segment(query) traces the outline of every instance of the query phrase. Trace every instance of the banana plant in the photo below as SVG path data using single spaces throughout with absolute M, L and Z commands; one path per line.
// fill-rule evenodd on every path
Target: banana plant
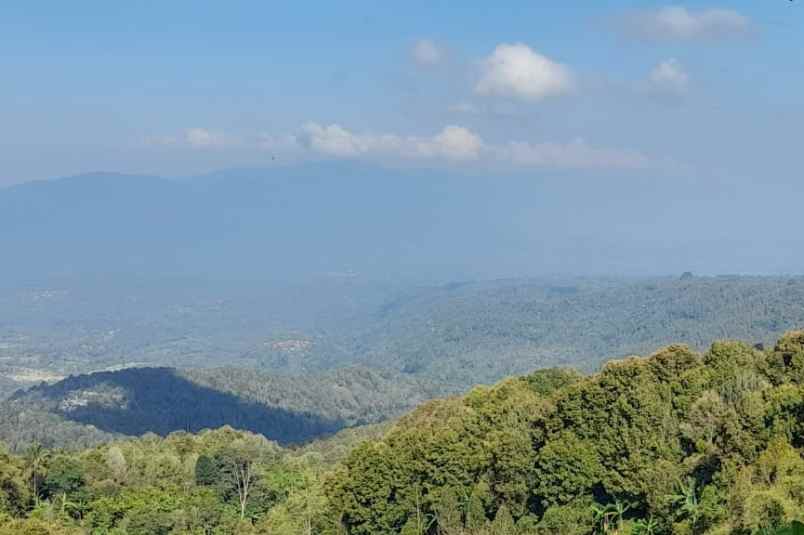
M 611 504 L 603 505 L 597 504 L 593 504 L 592 509 L 595 528 L 595 534 L 608 534 L 613 532 L 613 521 L 617 514 L 615 507 Z
M 679 511 L 689 518 L 693 520 L 693 522 L 697 520 L 700 513 L 697 489 L 697 481 L 692 477 L 687 477 L 685 481 L 678 484 L 679 493 L 670 496 L 672 503 L 677 506 Z
M 655 535 L 658 531 L 658 524 L 656 520 L 652 518 L 637 520 L 634 525 L 632 532 L 633 535 Z

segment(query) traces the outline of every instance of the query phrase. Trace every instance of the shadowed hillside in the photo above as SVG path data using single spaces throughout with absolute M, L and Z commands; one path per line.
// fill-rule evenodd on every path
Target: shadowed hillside
M 137 368 L 111 372 L 104 372 L 69 378 L 52 386 L 34 387 L 25 394 L 12 397 L 12 403 L 24 400 L 46 410 L 52 411 L 68 420 L 94 426 L 104 431 L 128 435 L 139 435 L 150 432 L 162 435 L 179 430 L 194 432 L 207 428 L 215 428 L 227 425 L 261 434 L 282 443 L 304 441 L 316 436 L 332 433 L 343 427 L 343 422 L 324 419 L 313 414 L 295 413 L 286 409 L 239 398 L 232 394 L 196 384 L 169 368 Z
M 396 415 L 437 394 L 440 390 L 423 382 L 360 369 L 343 370 L 323 377 L 293 378 L 276 378 L 247 371 L 223 369 L 215 370 L 181 371 L 168 368 L 135 368 L 70 377 L 53 385 L 41 385 L 16 394 L 0 406 L 0 438 L 15 447 L 35 440 L 51 446 L 74 446 L 70 442 L 80 436 L 79 444 L 88 444 L 117 435 L 136 436 L 151 432 L 164 436 L 175 431 L 196 431 L 227 425 L 257 433 L 283 444 L 300 443 L 331 434 L 345 427 L 377 422 Z

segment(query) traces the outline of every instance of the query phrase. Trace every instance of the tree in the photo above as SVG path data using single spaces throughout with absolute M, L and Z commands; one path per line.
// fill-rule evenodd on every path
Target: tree
M 260 473 L 257 465 L 272 463 L 273 452 L 264 438 L 255 437 L 251 439 L 237 439 L 220 451 L 218 455 L 220 470 L 220 475 L 225 493 L 231 492 L 235 495 L 239 509 L 240 519 L 245 519 L 247 508 L 256 488 Z
M 515 535 L 516 529 L 514 521 L 509 508 L 504 504 L 499 508 L 491 525 L 491 531 L 493 535 Z
M 240 516 L 241 520 L 245 518 L 245 514 L 246 508 L 252 487 L 255 480 L 254 462 L 248 455 L 241 452 L 230 452 L 227 456 L 224 474 L 234 486 L 236 488 L 240 510 Z
M 464 526 L 462 516 L 461 498 L 458 491 L 452 488 L 448 488 L 443 494 L 436 507 L 436 524 L 438 529 L 438 533 L 442 535 L 457 535 L 463 532 Z
M 57 455 L 49 461 L 46 475 L 41 483 L 40 494 L 46 498 L 51 498 L 65 494 L 72 496 L 78 493 L 81 493 L 85 485 L 85 480 L 83 472 L 83 468 L 77 459 L 64 455 Z
M 201 454 L 198 458 L 195 465 L 195 481 L 197 485 L 207 486 L 216 484 L 219 480 L 220 474 L 219 466 L 215 458 L 205 454 Z
M 30 446 L 25 454 L 26 468 L 31 485 L 32 495 L 36 506 L 39 502 L 40 483 L 44 476 L 45 465 L 50 456 L 49 452 L 43 448 L 41 444 L 35 443 Z
M 115 479 L 119 482 L 124 482 L 128 474 L 128 464 L 122 451 L 118 446 L 112 446 L 106 451 L 105 458 L 106 464 L 111 471 Z
M 5 449 L 4 445 L 0 442 L 0 524 L 2 524 L 4 515 L 8 514 L 13 515 L 21 515 L 29 505 L 28 484 L 27 477 L 24 472 L 21 460 L 9 454 Z

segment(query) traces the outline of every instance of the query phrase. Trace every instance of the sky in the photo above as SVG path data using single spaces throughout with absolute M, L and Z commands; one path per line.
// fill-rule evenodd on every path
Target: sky
M 0 185 L 99 170 L 185 176 L 225 168 L 322 158 L 367 160 L 383 165 L 411 165 L 452 169 L 598 170 L 606 172 L 724 176 L 738 174 L 757 180 L 785 180 L 797 167 L 804 84 L 804 11 L 799 4 L 781 0 L 670 4 L 645 1 L 508 2 L 502 8 L 484 2 L 409 2 L 129 2 L 4 2 L 0 14 Z
M 0 6 L 0 186 L 98 171 L 184 177 L 235 168 L 300 167 L 354 164 L 389 170 L 388 180 L 405 181 L 405 172 L 443 175 L 459 197 L 463 178 L 476 208 L 491 190 L 508 231 L 494 237 L 495 245 L 508 249 L 481 276 L 528 273 L 536 252 L 551 271 L 661 273 L 686 267 L 713 272 L 804 272 L 798 216 L 803 192 L 800 125 L 804 122 L 804 4 L 782 0 L 665 3 L 650 1 L 510 1 L 498 6 L 479 1 L 333 2 L 182 1 L 3 2 Z M 478 258 L 466 252 L 460 265 L 470 266 Z M 471 236 L 460 239 L 470 249 Z

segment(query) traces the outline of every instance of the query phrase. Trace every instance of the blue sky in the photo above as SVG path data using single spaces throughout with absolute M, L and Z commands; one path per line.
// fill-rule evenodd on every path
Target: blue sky
M 769 181 L 797 188 L 804 87 L 804 12 L 799 4 L 781 0 L 670 4 L 643 1 L 507 2 L 503 8 L 481 2 L 363 2 L 4 2 L 0 15 L 0 184 L 100 170 L 184 176 L 229 167 L 270 165 L 276 158 L 291 163 L 312 159 L 364 160 L 381 165 L 443 168 L 445 172 L 540 173 L 627 174 L 715 184 Z

